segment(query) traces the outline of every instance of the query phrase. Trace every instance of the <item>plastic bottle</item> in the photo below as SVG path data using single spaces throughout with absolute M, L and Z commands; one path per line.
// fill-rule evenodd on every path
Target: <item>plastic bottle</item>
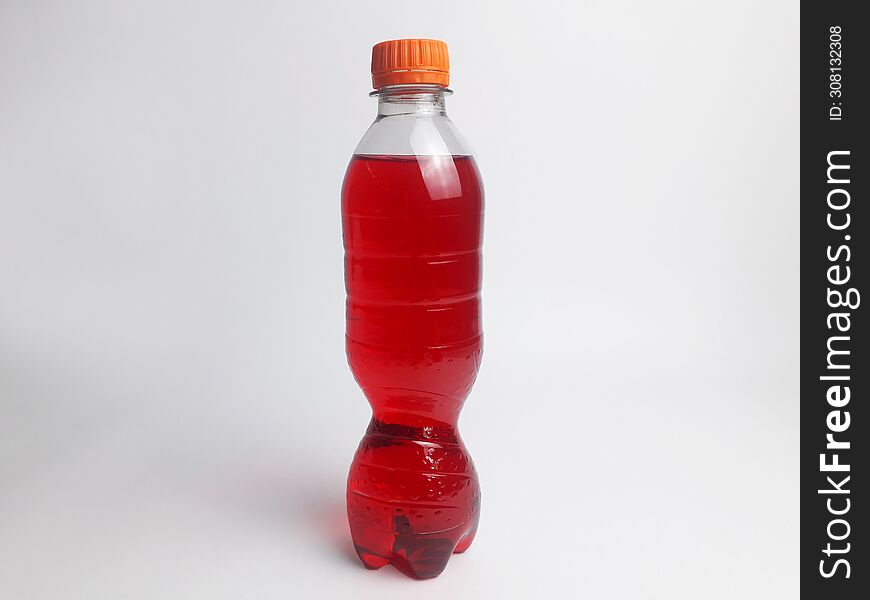
M 459 413 L 477 375 L 482 352 L 480 304 L 483 190 L 477 167 L 463 139 L 445 112 L 449 67 L 446 43 L 434 40 L 408 39 L 383 42 L 373 47 L 372 76 L 379 115 L 361 140 L 347 170 L 342 191 L 342 209 L 347 299 L 346 347 L 349 364 L 374 413 L 354 458 L 348 479 L 347 502 L 349 523 L 356 551 L 367 568 L 376 569 L 390 563 L 412 578 L 431 578 L 442 572 L 452 554 L 466 551 L 476 534 L 481 496 L 474 466 L 456 427 Z

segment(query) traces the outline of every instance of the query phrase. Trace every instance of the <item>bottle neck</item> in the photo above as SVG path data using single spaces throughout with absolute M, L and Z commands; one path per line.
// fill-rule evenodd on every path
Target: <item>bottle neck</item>
M 446 116 L 445 96 L 452 93 L 450 89 L 435 85 L 397 85 L 380 88 L 371 94 L 378 97 L 378 118 L 400 115 L 441 116 Z

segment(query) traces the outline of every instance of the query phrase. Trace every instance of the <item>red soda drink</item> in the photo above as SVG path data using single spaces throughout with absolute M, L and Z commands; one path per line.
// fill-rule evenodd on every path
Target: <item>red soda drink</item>
M 378 117 L 359 145 L 349 165 L 341 192 L 347 299 L 346 346 L 349 364 L 374 413 L 354 458 L 348 479 L 347 502 L 349 523 L 356 551 L 367 568 L 376 569 L 389 563 L 413 578 L 431 578 L 442 572 L 452 554 L 465 551 L 474 539 L 479 517 L 480 491 L 474 466 L 457 430 L 458 415 L 477 375 L 481 357 L 480 287 L 483 189 L 475 162 L 444 108 L 449 74 L 446 43 L 430 40 L 396 40 L 374 46 L 371 72 L 379 104 Z

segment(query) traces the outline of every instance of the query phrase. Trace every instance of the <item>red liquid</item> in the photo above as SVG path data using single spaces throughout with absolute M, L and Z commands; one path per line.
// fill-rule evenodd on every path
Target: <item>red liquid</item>
M 348 517 L 356 550 L 368 569 L 391 563 L 411 577 L 426 578 L 440 574 L 453 552 L 462 552 L 472 543 L 479 517 L 479 486 L 473 464 L 456 429 L 459 413 L 477 375 L 481 354 L 480 289 L 483 192 L 473 158 L 444 156 L 417 157 L 354 156 L 348 168 L 342 193 L 347 299 L 347 357 L 355 377 L 373 408 L 373 418 L 351 465 L 347 494 Z

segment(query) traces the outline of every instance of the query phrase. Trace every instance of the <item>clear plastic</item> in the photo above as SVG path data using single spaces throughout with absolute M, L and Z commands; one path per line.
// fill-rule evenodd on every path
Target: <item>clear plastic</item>
M 446 113 L 445 97 L 453 93 L 449 89 L 431 85 L 385 87 L 370 94 L 378 98 L 378 115 L 355 149 L 354 155 L 405 156 L 471 156 L 472 152 L 468 144 Z

